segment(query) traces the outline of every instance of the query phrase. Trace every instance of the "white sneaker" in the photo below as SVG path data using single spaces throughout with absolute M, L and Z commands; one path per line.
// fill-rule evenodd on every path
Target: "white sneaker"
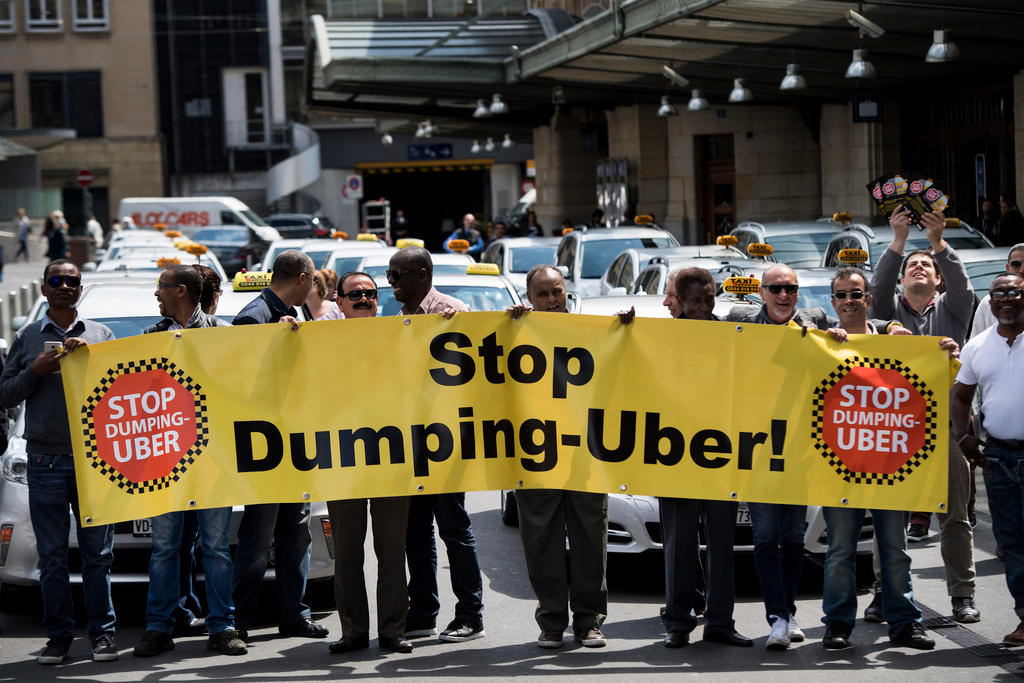
M 771 614 L 771 630 L 765 645 L 767 650 L 785 650 L 789 648 L 790 644 L 790 638 L 788 632 L 788 622 L 777 616 Z
M 787 636 L 791 642 L 801 642 L 805 640 L 805 634 L 799 627 L 797 622 L 793 616 L 790 616 L 787 625 Z

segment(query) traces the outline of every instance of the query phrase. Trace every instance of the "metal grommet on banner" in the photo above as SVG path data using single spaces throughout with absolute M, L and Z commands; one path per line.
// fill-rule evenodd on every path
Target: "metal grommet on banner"
M 737 325 L 736 327 L 736 331 L 738 332 L 742 332 L 743 330 L 743 326 L 741 325 Z
M 175 331 L 174 336 L 175 338 L 179 338 L 179 340 L 182 336 L 182 332 L 179 330 L 177 331 Z
M 424 491 L 424 487 L 421 483 L 420 485 L 417 485 L 416 489 L 418 492 L 422 492 Z
M 188 501 L 188 505 L 191 509 L 192 508 L 196 507 L 197 504 L 195 500 L 190 500 Z
M 842 506 L 847 506 L 849 503 L 848 499 L 844 497 L 845 498 L 841 498 L 840 502 Z
M 524 482 L 523 480 L 519 480 L 518 483 L 518 487 L 521 488 L 524 486 Z
M 940 510 L 944 510 L 946 509 L 946 505 L 944 502 L 940 502 L 939 501 L 938 506 Z
M 307 500 L 307 502 L 310 498 L 310 494 L 307 492 L 303 492 L 302 496 L 303 500 Z
M 729 498 L 734 500 L 738 498 L 738 496 L 737 492 L 730 492 L 729 496 L 731 497 Z
M 86 517 L 85 520 L 86 525 L 88 525 L 92 523 L 92 518 L 90 517 Z
M 620 491 L 626 492 L 625 491 L 627 490 L 627 486 L 625 484 L 621 484 L 619 487 Z
M 411 319 L 407 317 L 403 320 L 403 324 L 407 326 L 411 324 Z

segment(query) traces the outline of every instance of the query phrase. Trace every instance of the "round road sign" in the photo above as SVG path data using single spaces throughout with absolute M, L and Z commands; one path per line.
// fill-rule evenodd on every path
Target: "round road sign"
M 87 187 L 93 182 L 94 178 L 93 173 L 88 169 L 82 169 L 77 172 L 76 179 L 79 185 L 83 187 Z

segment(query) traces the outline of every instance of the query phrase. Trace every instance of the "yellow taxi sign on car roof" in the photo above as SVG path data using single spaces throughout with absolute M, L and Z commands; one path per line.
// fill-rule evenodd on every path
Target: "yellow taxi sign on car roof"
M 165 236 L 169 238 L 178 238 L 182 236 L 181 232 L 177 230 L 168 230 L 164 232 Z
M 190 254 L 198 256 L 204 254 L 206 254 L 208 250 L 206 246 L 202 244 L 193 242 L 185 247 L 185 251 Z
M 716 245 L 725 247 L 734 246 L 738 244 L 738 238 L 733 235 L 721 235 L 716 238 Z
M 418 247 L 423 248 L 425 244 L 423 240 L 418 238 L 403 238 L 396 241 L 395 246 L 399 249 L 410 247 Z
M 859 248 L 848 248 L 846 249 L 842 249 L 838 254 L 838 260 L 843 263 L 854 264 L 859 264 L 867 262 L 869 256 L 867 251 Z
M 853 219 L 852 215 L 848 212 L 837 212 L 833 214 L 832 219 L 834 223 L 838 223 L 842 224 L 851 223 Z
M 959 218 L 954 217 L 950 217 L 945 219 L 945 228 L 961 228 L 961 222 Z
M 161 223 L 157 223 L 153 225 L 154 230 L 162 232 L 163 231 L 167 228 L 166 224 Z
M 500 270 L 497 264 L 491 263 L 475 263 L 469 265 L 467 268 L 466 273 L 472 275 L 500 275 Z
M 233 291 L 258 291 L 270 286 L 271 276 L 271 271 L 255 271 L 247 272 L 243 270 L 235 274 L 232 283 L 232 287 Z
M 356 241 L 377 241 L 378 239 L 376 235 L 372 233 L 361 233 L 357 235 Z
M 338 230 L 336 230 L 331 233 L 331 237 L 335 239 L 348 239 L 348 233 Z
M 177 265 L 181 265 L 180 259 L 176 258 L 159 258 L 156 263 L 158 268 L 166 269 L 172 266 Z
M 186 238 L 184 239 L 178 239 L 173 242 L 173 246 L 178 249 L 181 250 L 185 249 L 192 241 Z
M 735 294 L 754 294 L 758 293 L 760 286 L 760 280 L 755 277 L 747 277 L 733 276 L 726 279 L 723 284 L 723 291 Z
M 755 242 L 748 245 L 747 248 L 747 252 L 752 256 L 760 256 L 764 257 L 769 256 L 773 253 L 773 248 L 768 244 Z
M 561 234 L 563 236 L 568 234 L 574 231 L 575 229 L 571 227 L 566 227 L 562 229 Z
M 452 239 L 447 244 L 448 248 L 452 251 L 459 252 L 465 252 L 470 248 L 470 244 L 468 240 L 462 239 Z
M 654 219 L 653 215 L 649 214 L 642 214 L 634 216 L 634 223 L 637 225 L 647 225 L 653 223 Z

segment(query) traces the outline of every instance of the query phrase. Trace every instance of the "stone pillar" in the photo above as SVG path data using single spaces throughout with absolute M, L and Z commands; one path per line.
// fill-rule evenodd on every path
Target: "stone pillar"
M 589 221 L 596 204 L 596 163 L 600 156 L 599 151 L 586 149 L 579 124 L 570 114 L 563 112 L 552 118 L 551 125 L 535 128 L 533 141 L 537 175 L 537 201 L 535 212 L 547 236 L 558 235 L 562 222 L 568 218 L 579 224 Z
M 1018 208 L 1024 200 L 1024 70 L 1013 77 L 1014 143 L 1015 171 L 1016 180 L 1015 185 L 1016 197 Z
M 641 214 L 653 214 L 659 224 L 665 225 L 668 208 L 668 150 L 666 144 L 666 119 L 656 116 L 656 107 L 634 105 L 627 107 L 619 107 L 608 113 L 609 141 L 609 158 L 626 158 L 628 162 L 628 183 L 630 187 L 630 199 L 635 201 L 635 212 Z M 677 237 L 680 233 L 678 226 L 674 226 Z

